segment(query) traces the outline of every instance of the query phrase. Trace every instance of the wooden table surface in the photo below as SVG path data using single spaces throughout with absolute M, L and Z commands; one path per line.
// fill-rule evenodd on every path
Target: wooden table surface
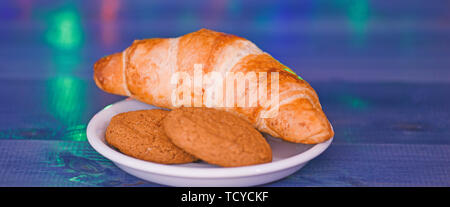
M 92 65 L 99 57 L 123 50 L 135 39 L 178 36 L 205 27 L 246 37 L 293 69 L 317 90 L 322 105 L 336 132 L 334 141 L 328 150 L 292 176 L 264 186 L 450 186 L 450 1 L 443 0 L 429 1 L 404 0 L 396 1 L 381 0 L 333 1 L 271 1 L 267 0 L 237 1 L 171 1 L 151 2 L 110 0 L 82 2 L 72 1 L 0 1 L 0 186 L 160 186 L 128 175 L 92 149 L 86 140 L 86 126 L 90 118 L 102 108 L 124 98 L 101 92 L 92 81 Z

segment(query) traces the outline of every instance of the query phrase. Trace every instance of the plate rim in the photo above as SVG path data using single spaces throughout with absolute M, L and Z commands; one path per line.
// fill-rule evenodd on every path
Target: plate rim
M 101 121 L 101 117 L 103 114 L 113 110 L 115 106 L 125 104 L 130 101 L 136 101 L 145 104 L 135 99 L 127 98 L 109 105 L 98 112 L 91 118 L 87 126 L 86 133 L 88 141 L 95 151 L 116 164 L 146 172 L 151 173 L 176 177 L 203 178 L 227 178 L 251 176 L 271 173 L 292 168 L 309 161 L 315 158 L 327 149 L 335 138 L 333 137 L 326 141 L 315 145 L 307 150 L 301 153 L 284 159 L 262 164 L 253 165 L 249 166 L 235 167 L 207 168 L 195 168 L 183 166 L 160 164 L 142 160 L 123 154 L 115 150 L 102 141 L 103 138 L 95 136 L 95 125 Z M 147 105 L 155 107 L 155 106 L 147 104 Z

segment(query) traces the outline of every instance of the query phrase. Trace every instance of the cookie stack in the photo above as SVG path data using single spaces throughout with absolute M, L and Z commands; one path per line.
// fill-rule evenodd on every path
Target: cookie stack
M 134 111 L 119 114 L 113 117 L 106 131 L 105 139 L 108 143 L 123 153 L 139 159 L 166 164 L 177 164 L 193 162 L 199 159 L 211 164 L 226 167 L 235 167 L 266 163 L 272 161 L 272 154 L 270 146 L 262 135 L 246 121 L 231 113 L 209 108 L 179 108 L 171 111 L 159 110 L 158 109 Z

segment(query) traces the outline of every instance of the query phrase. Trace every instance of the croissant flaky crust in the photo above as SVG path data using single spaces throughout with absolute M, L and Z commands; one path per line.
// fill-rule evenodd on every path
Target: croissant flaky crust
M 309 144 L 319 143 L 330 139 L 334 134 L 330 123 L 322 110 L 318 97 L 314 90 L 306 81 L 295 75 L 292 71 L 269 55 L 261 50 L 251 42 L 241 37 L 205 29 L 204 29 L 175 38 L 156 38 L 134 41 L 130 47 L 121 52 L 104 57 L 97 61 L 94 66 L 94 79 L 98 87 L 106 92 L 125 96 L 129 96 L 146 103 L 165 108 L 175 108 L 172 101 L 172 93 L 175 87 L 171 82 L 171 76 L 177 72 L 185 72 L 192 75 L 196 64 L 201 64 L 203 74 L 208 74 L 212 72 L 218 72 L 222 74 L 226 72 L 241 72 L 245 74 L 249 72 L 278 72 L 279 78 L 279 101 L 277 105 L 278 112 L 275 117 L 265 118 L 261 116 L 261 111 L 265 110 L 263 106 L 249 107 L 214 107 L 220 110 L 230 111 L 248 121 L 259 130 L 291 142 Z M 242 97 L 236 93 L 235 98 Z M 245 91 L 247 95 L 252 92 Z

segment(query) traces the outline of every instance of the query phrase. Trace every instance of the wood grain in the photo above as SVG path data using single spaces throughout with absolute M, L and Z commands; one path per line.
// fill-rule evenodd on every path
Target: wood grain
M 0 186 L 157 186 L 126 174 L 92 149 L 86 141 L 86 124 L 97 111 L 123 98 L 101 92 L 92 81 L 92 68 L 95 61 L 107 54 L 121 51 L 136 39 L 155 37 L 175 37 L 204 27 L 245 37 L 267 51 L 310 83 L 317 92 L 324 110 L 335 130 L 335 141 L 326 152 L 290 177 L 267 185 L 270 186 L 450 186 L 450 58 L 450 25 L 448 9 L 450 1 L 433 2 L 400 0 L 356 1 L 273 1 L 269 0 L 231 1 L 218 5 L 213 1 L 121 1 L 117 11 L 106 11 L 106 20 L 100 2 L 92 3 L 70 1 L 66 4 L 60 1 L 43 4 L 10 0 L 0 2 L 0 145 Z M 60 31 L 69 31 L 67 36 Z

